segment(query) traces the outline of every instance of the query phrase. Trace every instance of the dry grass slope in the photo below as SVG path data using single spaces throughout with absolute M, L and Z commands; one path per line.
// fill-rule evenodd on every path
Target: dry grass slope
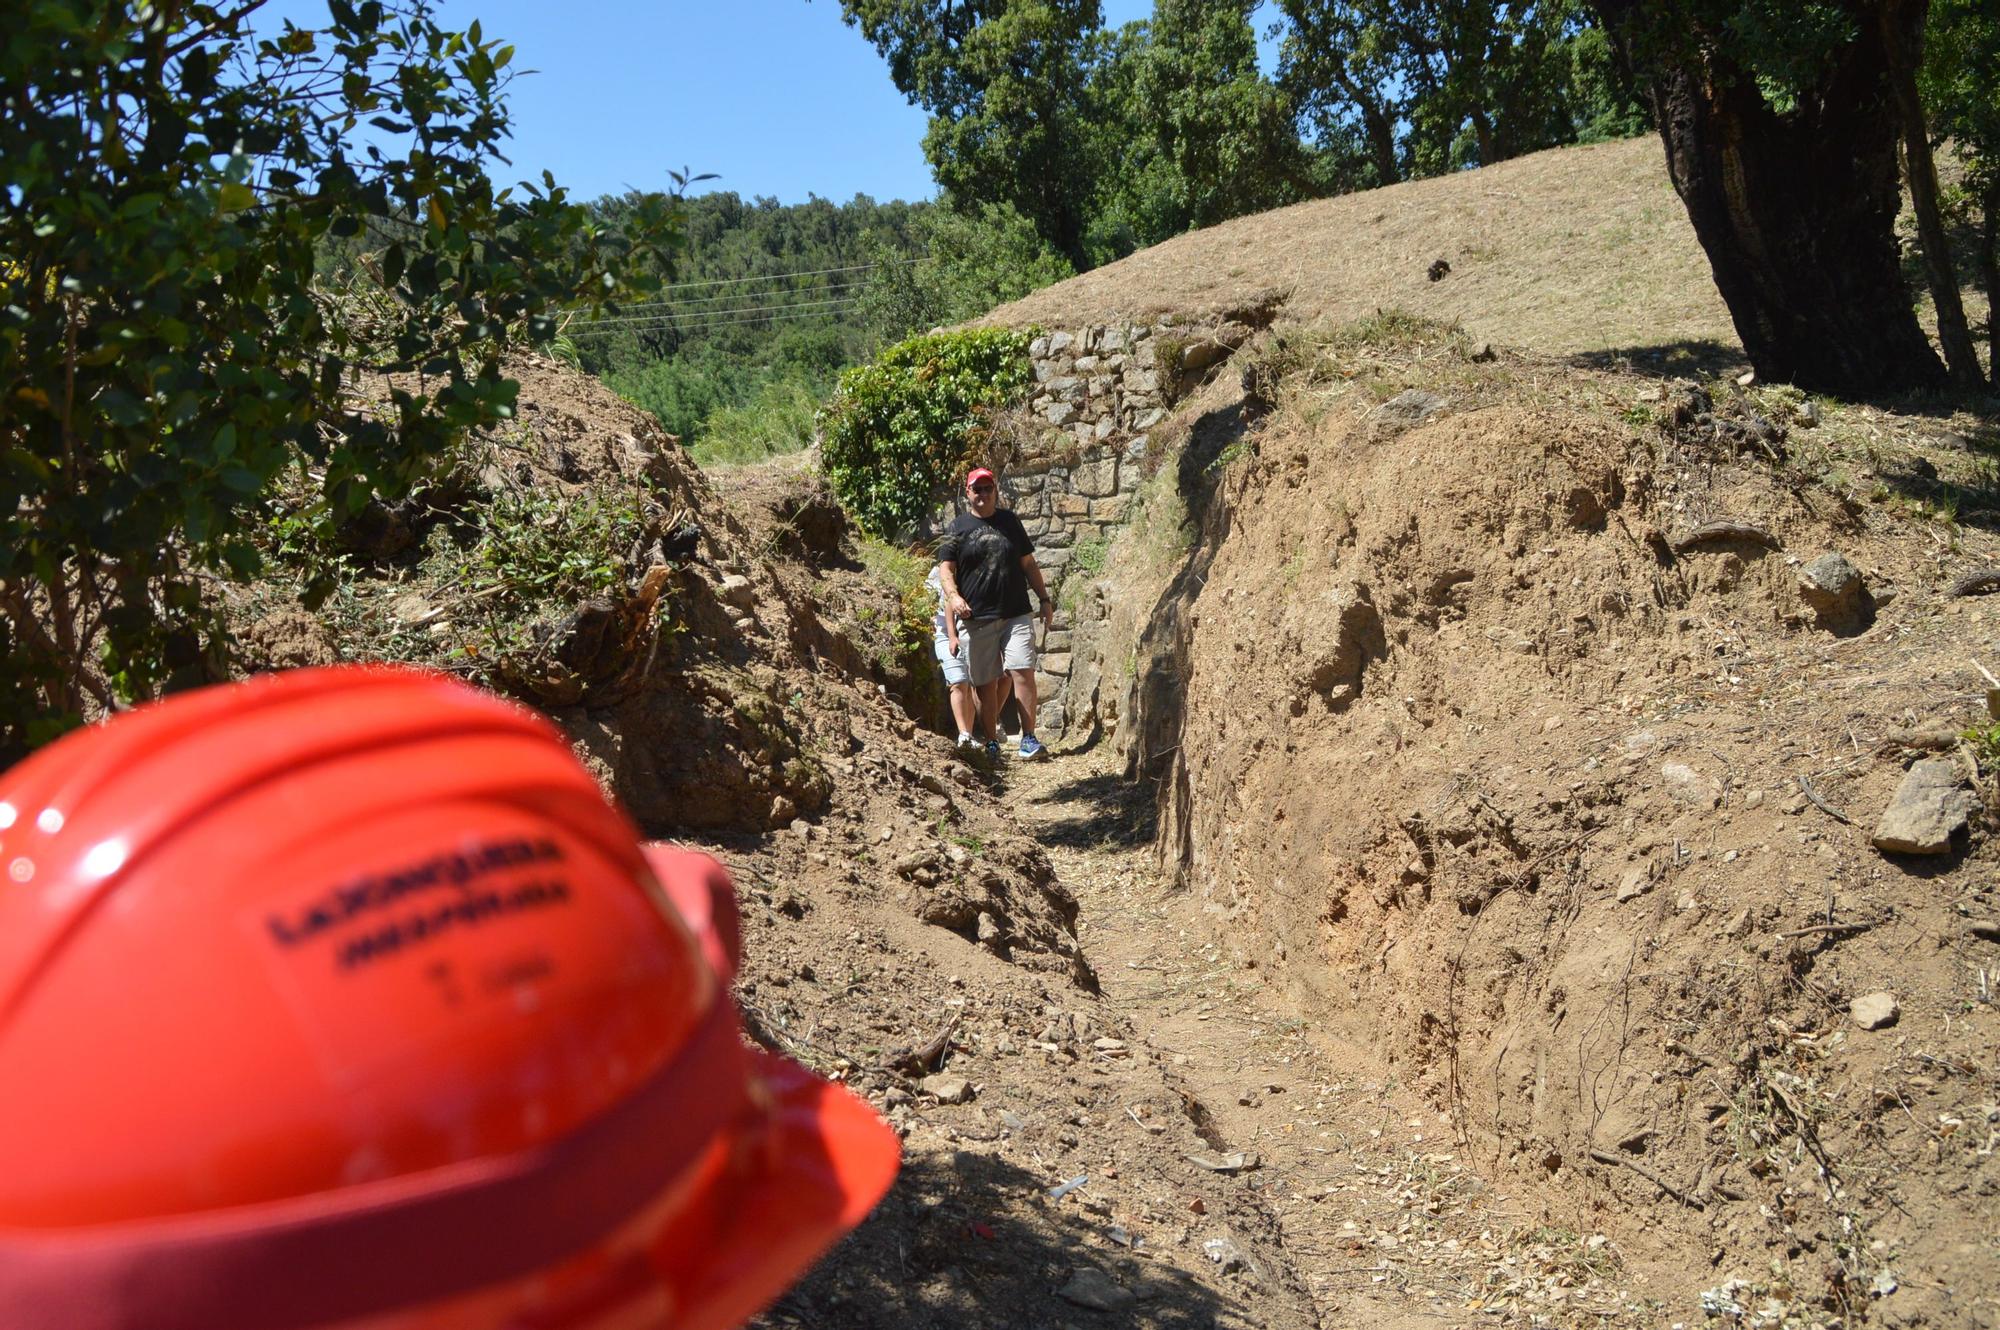
M 982 322 L 1006 326 L 1086 324 L 1114 319 L 1237 309 L 1278 297 L 1288 322 L 1346 322 L 1392 307 L 1462 325 L 1476 339 L 1558 355 L 1699 343 L 1735 349 L 1736 337 L 1685 212 L 1668 179 L 1657 140 L 1649 136 L 1617 143 L 1551 150 L 1464 174 L 1412 182 L 1268 212 L 1188 234 L 992 311 Z M 1450 273 L 1434 283 L 1428 270 L 1439 257 L 1450 263 Z

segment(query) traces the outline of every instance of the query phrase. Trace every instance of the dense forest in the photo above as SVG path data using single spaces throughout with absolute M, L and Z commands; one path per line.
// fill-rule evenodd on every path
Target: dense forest
M 745 460 L 802 446 L 812 431 L 812 413 L 839 371 L 916 328 L 960 320 L 1071 274 L 1071 268 L 1039 246 L 1031 229 L 1002 206 L 968 213 L 933 203 L 877 202 L 861 195 L 841 205 L 817 198 L 795 206 L 720 191 L 683 200 L 684 246 L 659 297 L 569 325 L 566 334 L 580 362 L 696 449 L 705 461 Z M 627 195 L 591 205 L 601 222 L 616 227 L 647 199 Z

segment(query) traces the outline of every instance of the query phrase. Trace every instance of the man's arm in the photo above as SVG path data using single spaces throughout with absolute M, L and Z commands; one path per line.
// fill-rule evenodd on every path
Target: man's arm
M 1021 565 L 1039 600 L 1045 628 L 1052 628 L 1054 604 L 1047 590 L 1043 575 L 1033 554 L 1022 555 Z
M 937 566 L 941 585 L 945 590 L 948 624 L 959 618 L 970 619 L 970 607 L 957 588 L 955 562 L 949 559 L 941 559 Z

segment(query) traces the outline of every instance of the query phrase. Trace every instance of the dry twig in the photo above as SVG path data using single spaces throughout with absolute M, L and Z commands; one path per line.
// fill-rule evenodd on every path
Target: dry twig
M 1698 1210 L 1705 1209 L 1705 1202 L 1690 1190 L 1669 1182 L 1655 1171 L 1636 1161 L 1597 1147 L 1591 1147 L 1588 1152 L 1589 1157 L 1596 1162 L 1626 1168 L 1660 1188 L 1663 1192 L 1686 1205 Z
M 1814 805 L 1843 824 L 1852 825 L 1852 819 L 1828 803 L 1816 790 L 1808 777 L 1801 775 L 1796 778 L 1801 791 Z

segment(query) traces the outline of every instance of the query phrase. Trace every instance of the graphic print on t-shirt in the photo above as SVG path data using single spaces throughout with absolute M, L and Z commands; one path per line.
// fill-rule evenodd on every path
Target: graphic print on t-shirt
M 1010 510 L 1001 509 L 988 520 L 967 513 L 954 520 L 939 548 L 939 560 L 954 563 L 957 588 L 970 606 L 972 619 L 1011 618 L 1030 613 L 1025 573 L 1020 560 L 1034 549 L 1018 517 Z

